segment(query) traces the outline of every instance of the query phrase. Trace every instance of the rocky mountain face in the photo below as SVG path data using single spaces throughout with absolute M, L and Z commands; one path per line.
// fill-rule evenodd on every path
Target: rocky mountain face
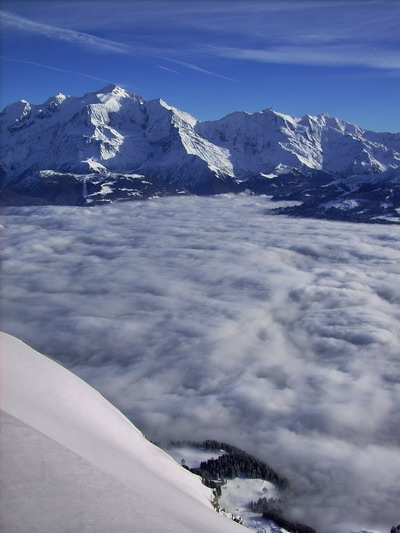
M 6 107 L 0 115 L 0 124 L 3 140 L 0 159 L 3 204 L 27 202 L 26 197 L 47 203 L 74 204 L 100 203 L 183 193 L 209 194 L 245 191 L 267 194 L 279 199 L 297 200 L 300 204 L 285 211 L 291 214 L 360 220 L 371 220 L 376 217 L 394 221 L 399 218 L 400 134 L 370 132 L 325 114 L 295 118 L 267 109 L 257 113 L 236 112 L 216 121 L 200 121 L 160 100 L 148 101 L 115 85 L 110 85 L 99 91 L 79 98 L 59 94 L 40 105 L 32 105 L 25 101 L 16 102 Z

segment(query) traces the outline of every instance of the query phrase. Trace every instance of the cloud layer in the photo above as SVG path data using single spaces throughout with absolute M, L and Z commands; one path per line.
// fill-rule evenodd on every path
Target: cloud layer
M 400 461 L 400 369 L 399 354 L 400 282 L 400 247 L 397 227 L 292 219 L 270 215 L 270 204 L 266 198 L 228 196 L 215 198 L 172 198 L 89 209 L 56 207 L 7 209 L 3 218 L 5 229 L 3 277 L 3 329 L 64 363 L 100 390 L 152 438 L 216 438 L 232 442 L 264 458 L 291 478 L 297 491 L 293 501 L 293 517 L 311 524 L 325 533 L 348 531 L 362 527 L 384 531 L 398 521 Z

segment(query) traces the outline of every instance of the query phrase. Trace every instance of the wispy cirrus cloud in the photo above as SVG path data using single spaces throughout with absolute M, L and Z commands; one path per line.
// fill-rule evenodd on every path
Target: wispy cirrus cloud
M 231 81 L 238 82 L 236 79 L 219 74 L 199 67 L 193 64 L 178 60 L 166 57 L 163 57 L 164 60 L 180 65 L 189 69 L 194 70 L 198 72 L 219 78 Z
M 61 72 L 69 74 L 72 74 L 108 83 L 113 83 L 113 81 L 95 76 L 85 73 L 64 69 L 41 63 L 31 61 L 21 60 L 4 56 L 0 56 L 0 59 L 8 61 L 36 66 L 50 70 L 55 71 Z
M 156 58 L 160 50 L 156 47 L 135 47 L 131 45 L 107 39 L 102 38 L 86 33 L 73 30 L 36 22 L 30 19 L 12 14 L 4 11 L 0 11 L 1 21 L 6 26 L 17 28 L 21 30 L 41 35 L 50 38 L 68 42 L 97 50 L 126 55 L 141 55 Z M 203 74 L 231 81 L 237 81 L 237 80 L 197 66 L 197 65 L 176 59 L 163 57 L 164 60 L 174 63 Z M 30 62 L 32 64 L 46 68 L 82 75 L 82 73 L 64 70 L 44 65 L 40 63 Z M 175 71 L 166 67 L 159 67 L 165 70 Z M 94 78 L 104 81 L 99 78 Z M 18 61 L 23 63 L 24 61 Z M 88 75 L 87 77 L 93 77 Z
M 55 6 L 44 5 L 38 0 L 35 10 L 25 7 L 25 11 L 35 19 L 4 12 L 2 21 L 7 25 L 46 36 L 116 53 L 155 56 L 167 54 L 182 61 L 182 66 L 193 65 L 193 70 L 210 75 L 210 70 L 194 66 L 194 58 L 209 56 L 208 44 L 221 48 L 220 57 L 251 59 L 264 62 L 337 65 L 346 64 L 358 64 L 375 68 L 391 68 L 392 63 L 398 64 L 395 42 L 398 42 L 398 18 L 400 14 L 400 6 L 386 0 L 362 2 L 357 0 L 331 0 L 322 2 L 313 0 L 249 2 L 228 2 L 217 0 L 211 4 L 203 0 L 184 3 L 177 1 L 166 2 L 154 0 L 137 4 L 117 0 L 113 3 L 99 2 L 94 11 L 92 2 L 79 3 L 79 9 L 69 10 L 66 2 L 61 1 Z M 103 36 L 110 26 L 113 30 L 112 40 L 94 35 L 100 27 Z M 54 24 L 50 25 L 35 20 L 47 20 L 50 12 Z M 385 49 L 385 44 L 392 41 L 392 50 Z M 64 29 L 65 24 L 76 29 Z
M 149 0 L 145 2 L 126 2 L 126 0 L 113 0 L 113 2 L 96 2 L 96 11 L 91 2 L 79 2 L 79 9 L 70 10 L 70 2 L 61 0 L 51 6 L 46 1 L 41 11 L 37 11 L 42 2 L 36 0 L 34 9 L 31 2 L 26 2 L 25 11 L 35 16 L 47 17 L 51 15 L 55 20 L 63 13 L 63 21 L 76 28 L 106 29 L 110 24 L 126 31 L 130 29 L 136 32 L 161 34 L 171 28 L 175 29 L 173 37 L 179 36 L 179 32 L 187 30 L 200 31 L 215 38 L 222 35 L 245 36 L 250 40 L 254 38 L 268 39 L 281 37 L 285 40 L 298 39 L 311 33 L 317 33 L 322 38 L 380 40 L 398 36 L 398 22 L 396 18 L 400 12 L 400 6 L 391 0 L 366 1 L 360 0 L 282 0 L 278 2 L 274 0 L 249 0 L 245 2 L 238 0 L 214 0 L 212 3 L 206 0 L 192 0 L 186 3 L 179 0 Z
M 265 63 L 297 64 L 308 65 L 331 66 L 360 66 L 378 69 L 400 69 L 400 56 L 398 51 L 390 49 L 383 49 L 374 51 L 354 45 L 341 45 L 323 46 L 319 45 L 317 46 L 274 46 L 254 49 L 217 46 L 209 46 L 208 48 L 218 56 L 233 59 L 244 60 L 248 60 Z
M 41 23 L 4 11 L 0 11 L 0 18 L 3 25 L 19 29 L 25 31 L 41 35 L 46 37 L 81 45 L 97 50 L 105 51 L 120 54 L 125 54 L 129 53 L 129 49 L 125 44 L 102 38 L 86 33 Z
M 179 72 L 175 70 L 161 65 L 157 65 L 158 67 L 159 68 L 166 71 L 177 74 L 179 74 Z

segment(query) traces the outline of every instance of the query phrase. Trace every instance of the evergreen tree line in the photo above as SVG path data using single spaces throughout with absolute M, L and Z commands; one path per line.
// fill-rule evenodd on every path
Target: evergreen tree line
M 277 526 L 287 530 L 291 533 L 317 533 L 315 529 L 303 524 L 290 521 L 281 516 L 280 514 L 274 511 L 265 511 L 262 515 L 264 519 L 270 520 L 274 522 Z
M 248 508 L 254 512 L 261 513 L 263 518 L 274 522 L 279 527 L 281 527 L 291 533 L 317 533 L 314 529 L 306 525 L 288 520 L 282 514 L 282 508 L 283 502 L 272 498 L 263 497 L 256 501 L 249 501 Z
M 224 451 L 227 453 L 215 459 L 212 458 L 206 461 L 201 462 L 199 469 L 193 469 L 194 473 L 215 480 L 231 479 L 242 476 L 255 479 L 263 479 L 273 483 L 282 489 L 288 486 L 287 480 L 278 474 L 271 466 L 240 449 L 227 443 L 212 440 L 208 440 L 201 443 L 192 444 L 199 447 L 208 449 L 212 451 Z
M 249 509 L 254 512 L 262 514 L 267 511 L 274 511 L 278 512 L 281 507 L 281 501 L 273 498 L 260 497 L 257 501 L 250 501 L 248 505 Z

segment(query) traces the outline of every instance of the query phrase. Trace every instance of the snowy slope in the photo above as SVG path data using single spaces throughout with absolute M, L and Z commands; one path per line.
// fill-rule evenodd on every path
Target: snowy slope
M 210 501 L 211 493 L 197 478 L 183 469 L 162 451 L 147 441 L 131 423 L 96 391 L 64 368 L 9 335 L 1 334 L 1 407 L 2 411 L 1 454 L 1 477 L 0 530 L 9 533 L 95 532 L 100 533 L 148 532 L 201 533 L 228 533 L 243 530 L 240 526 L 217 514 L 212 508 Z
M 242 112 L 233 113 L 217 121 L 203 122 L 198 124 L 197 131 L 204 137 L 229 151 L 236 177 L 246 176 L 250 173 L 280 173 L 292 169 L 312 169 L 349 175 L 370 172 L 378 172 L 400 166 L 400 134 L 375 134 L 325 114 L 314 116 L 307 115 L 301 118 L 295 118 L 276 112 L 271 109 L 267 109 L 261 112 L 251 114 Z
M 25 101 L 17 102 L 6 107 L 0 115 L 0 124 L 4 140 L 0 158 L 4 184 L 29 189 L 33 178 L 40 179 L 39 172 L 46 170 L 80 174 L 116 172 L 121 173 L 134 173 L 180 185 L 194 191 L 204 189 L 212 192 L 217 184 L 226 183 L 233 185 L 237 179 L 244 180 L 251 176 L 267 174 L 271 177 L 292 170 L 317 170 L 347 176 L 400 168 L 400 134 L 373 133 L 325 114 L 295 118 L 269 109 L 256 113 L 235 112 L 219 120 L 199 122 L 188 114 L 172 107 L 161 100 L 148 101 L 115 85 L 110 85 L 98 91 L 79 98 L 59 94 L 40 105 L 32 105 Z

